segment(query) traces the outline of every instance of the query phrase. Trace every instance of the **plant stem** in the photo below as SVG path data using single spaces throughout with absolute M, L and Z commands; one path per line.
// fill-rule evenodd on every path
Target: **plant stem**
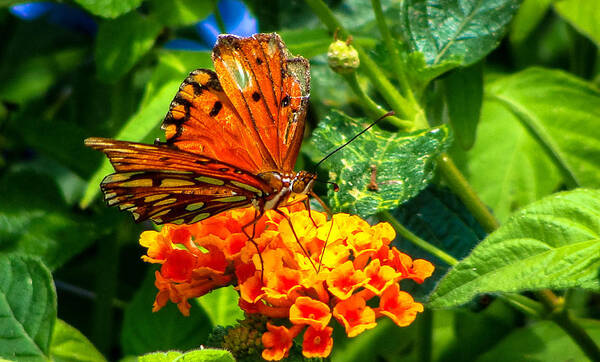
M 550 319 L 563 329 L 574 341 L 592 361 L 600 361 L 600 348 L 583 327 L 576 322 L 569 310 L 565 308 L 564 299 L 556 296 L 554 293 L 548 290 L 543 290 L 536 293 L 541 302 L 542 302 L 550 313 Z
M 93 339 L 99 351 L 107 354 L 113 340 L 113 333 L 114 311 L 112 302 L 115 298 L 117 289 L 119 245 L 122 240 L 127 237 L 128 228 L 123 224 L 117 230 L 115 234 L 110 235 L 104 240 L 99 240 L 97 244 L 98 249 L 98 253 L 96 261 L 98 270 L 102 270 L 102 272 L 97 274 L 96 283 L 96 298 L 93 313 Z
M 54 281 L 56 289 L 72 294 L 80 298 L 86 298 L 84 299 L 94 300 L 97 298 L 96 293 L 72 284 L 62 281 L 56 278 Z M 116 298 L 114 298 L 111 303 L 113 307 L 119 309 L 124 310 L 127 306 L 127 302 Z
M 363 48 L 358 44 L 353 45 L 359 55 L 361 63 L 360 67 L 366 74 L 382 96 L 400 118 L 411 120 L 415 119 L 423 111 L 415 104 L 411 103 L 401 95 Z M 351 35 L 339 22 L 331 11 L 322 0 L 304 0 L 311 7 L 313 11 L 326 26 L 331 33 L 338 31 L 339 37 L 347 38 Z
M 370 98 L 362 88 L 359 83 L 355 72 L 348 74 L 344 74 L 342 75 L 355 94 L 358 98 L 361 105 L 367 113 L 374 118 L 378 118 L 387 113 L 386 110 Z M 409 129 L 413 126 L 413 122 L 401 119 L 394 116 L 389 116 L 387 119 L 393 124 L 403 130 Z
M 420 238 L 405 227 L 399 222 L 387 210 L 382 212 L 378 213 L 379 217 L 389 222 L 399 235 L 403 237 L 415 245 L 437 257 L 446 263 L 451 266 L 458 264 L 458 260 L 453 257 L 442 250 Z
M 590 336 L 585 329 L 576 322 L 570 312 L 566 309 L 561 312 L 553 315 L 552 320 L 560 326 L 575 342 L 592 361 L 600 361 L 600 348 Z
M 479 198 L 463 175 L 458 169 L 450 157 L 444 152 L 438 159 L 438 166 L 444 178 L 452 190 L 461 200 L 467 208 L 481 225 L 487 233 L 491 233 L 499 227 L 499 223 L 486 206 Z
M 411 103 L 416 104 L 416 101 L 414 95 L 406 77 L 401 59 L 398 50 L 393 41 L 390 30 L 386 23 L 380 0 L 371 0 L 372 5 L 378 26 L 388 52 L 392 64 L 393 70 L 399 82 L 401 88 L 401 92 Z
M 540 303 L 528 297 L 519 294 L 513 293 L 504 293 L 497 296 L 503 300 L 514 308 L 520 311 L 525 314 L 538 319 L 542 319 L 546 313 L 545 307 Z

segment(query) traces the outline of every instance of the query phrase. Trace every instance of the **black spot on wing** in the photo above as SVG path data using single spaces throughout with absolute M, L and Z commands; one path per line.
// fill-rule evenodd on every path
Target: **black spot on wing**
M 210 117 L 215 117 L 218 115 L 222 108 L 222 104 L 220 101 L 216 101 L 213 106 L 209 114 Z

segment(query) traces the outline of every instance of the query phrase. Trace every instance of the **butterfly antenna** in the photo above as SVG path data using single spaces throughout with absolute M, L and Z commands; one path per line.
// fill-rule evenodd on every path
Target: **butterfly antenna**
M 329 181 L 324 181 L 314 178 L 315 182 L 323 183 L 325 184 L 329 184 L 333 186 L 333 190 L 336 192 L 339 191 L 339 185 L 337 183 Z
M 395 114 L 393 111 L 389 111 L 391 112 L 388 112 L 372 123 L 367 127 L 360 132 L 353 136 L 352 138 L 342 145 L 338 147 L 327 155 L 317 163 L 314 167 L 314 169 L 317 169 L 320 164 L 322 163 L 334 154 L 346 146 L 371 128 L 380 121 L 385 118 L 389 116 L 391 116 Z

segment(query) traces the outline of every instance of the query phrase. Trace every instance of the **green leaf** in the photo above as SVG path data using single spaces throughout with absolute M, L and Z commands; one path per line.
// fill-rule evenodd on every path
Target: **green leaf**
M 136 8 L 141 4 L 143 0 L 76 0 L 74 1 L 91 13 L 98 16 L 108 18 L 115 18 Z
M 481 119 L 478 129 L 476 142 L 474 146 L 467 154 L 467 168 L 466 172 L 469 182 L 482 200 L 493 210 L 495 215 L 500 221 L 504 221 L 513 211 L 555 191 L 559 186 L 561 178 L 558 170 L 553 164 L 550 159 L 513 114 L 500 104 L 486 99 L 483 105 Z
M 156 21 L 149 17 L 145 17 L 135 12 L 133 12 L 113 20 L 106 20 L 100 23 L 96 41 L 95 56 L 97 68 L 97 72 L 99 79 L 109 82 L 113 82 L 117 80 L 125 74 L 152 48 L 153 44 L 161 29 L 161 25 Z
M 306 58 L 310 58 L 317 55 L 326 53 L 328 48 L 332 41 L 332 38 L 326 29 L 318 29 L 304 28 L 302 29 L 298 29 L 282 30 L 279 34 L 292 54 L 300 55 Z
M 502 292 L 520 292 L 528 290 L 578 288 L 600 291 L 598 272 L 600 265 L 600 227 L 598 210 L 600 210 L 600 191 L 579 189 L 574 191 L 555 194 L 526 207 L 513 216 L 502 226 L 477 246 L 470 255 L 455 266 L 440 283 L 430 299 L 430 307 L 436 308 L 457 306 L 467 302 L 478 294 Z
M 600 17 L 600 2 L 596 1 L 580 0 L 559 0 L 553 2 L 554 8 L 558 14 L 562 17 L 581 33 L 589 38 L 598 46 L 600 46 L 600 23 L 598 20 Z
M 455 338 L 453 328 L 454 312 L 441 310 L 434 313 L 432 325 L 427 325 L 432 321 L 423 314 L 418 315 L 416 320 L 409 326 L 401 328 L 396 325 L 387 318 L 378 319 L 376 328 L 368 330 L 353 338 L 347 338 L 342 330 L 339 334 L 334 333 L 334 346 L 331 356 L 331 361 L 336 362 L 389 361 L 419 361 L 420 353 L 419 346 L 422 340 L 421 330 L 433 330 L 431 352 L 434 361 L 445 361 L 437 358 Z M 465 347 L 463 340 L 461 346 Z
M 379 211 L 393 208 L 413 197 L 426 186 L 433 176 L 435 165 L 435 158 L 446 149 L 450 142 L 450 137 L 446 126 L 408 134 L 392 133 L 372 128 L 343 149 L 332 156 L 324 165 L 330 172 L 330 180 L 339 184 L 340 188 L 339 192 L 329 191 L 330 205 L 333 209 L 366 216 L 371 215 Z M 339 112 L 334 111 L 324 120 L 314 132 L 312 142 L 324 155 L 336 148 L 364 129 L 372 121 L 365 119 L 355 120 Z M 369 187 L 373 176 L 377 184 L 377 191 Z
M 407 54 L 404 60 L 406 70 L 406 74 L 412 86 L 417 92 L 421 92 L 429 83 L 429 82 L 450 70 L 459 66 L 462 62 L 463 56 L 454 56 L 434 64 L 427 64 L 424 54 L 418 51 Z
M 513 20 L 511 24 L 509 38 L 512 43 L 522 43 L 538 25 L 542 20 L 547 12 L 548 9 L 554 0 L 524 0 Z
M 212 69 L 213 65 L 210 52 L 195 52 L 176 50 L 171 50 L 161 49 L 158 53 L 158 64 L 152 74 L 151 78 L 146 87 L 142 103 L 142 107 L 148 105 L 165 86 L 165 83 L 174 82 L 178 81 L 180 84 L 190 72 L 198 68 L 203 68 Z M 173 97 L 177 91 L 176 87 L 173 91 Z M 168 108 L 162 113 L 166 114 Z
M 144 96 L 139 111 L 131 117 L 114 137 L 116 139 L 140 142 L 146 138 L 154 131 L 158 134 L 160 130 L 158 125 L 168 111 L 169 105 L 183 80 L 190 72 L 198 67 L 208 67 L 211 63 L 209 53 L 165 51 L 159 55 L 159 64 L 155 70 L 151 80 L 146 87 Z M 100 192 L 99 184 L 104 177 L 114 171 L 108 159 L 103 159 L 102 164 L 91 177 L 80 204 L 82 208 L 87 207 Z
M 190 316 L 186 317 L 181 314 L 175 304 L 170 302 L 158 312 L 152 313 L 152 306 L 156 295 L 158 291 L 154 285 L 154 273 L 150 273 L 125 310 L 121 340 L 122 348 L 125 354 L 139 355 L 158 350 L 169 350 L 173 349 L 188 350 L 200 346 L 206 339 L 212 327 L 211 322 L 205 313 L 195 303 L 191 303 Z
M 6 7 L 14 5 L 21 3 L 28 2 L 25 0 L 0 0 L 0 7 Z
M 164 25 L 173 26 L 181 26 L 193 24 L 206 18 L 213 10 L 213 1 L 182 0 L 173 0 L 169 1 L 155 0 L 151 0 L 150 4 L 153 16 Z
M 382 318 L 382 320 L 378 320 L 378 324 L 376 328 L 368 330 L 353 338 L 341 338 L 335 340 L 334 346 L 331 357 L 331 361 L 336 362 L 354 362 L 384 360 L 399 360 L 400 356 L 404 357 L 408 354 L 414 356 L 414 348 L 416 337 L 416 328 L 414 324 L 405 328 L 400 328 L 395 324 L 386 318 Z M 389 359 L 383 358 L 386 356 L 394 356 Z M 418 319 L 415 324 L 419 323 Z
M 452 309 L 454 317 L 452 322 L 454 338 L 452 342 L 443 352 L 443 356 L 438 361 L 478 361 L 477 357 L 497 344 L 503 338 L 515 330 L 522 322 L 522 317 L 519 312 L 502 301 L 497 299 L 484 309 L 476 312 L 464 308 Z M 435 312 L 434 319 L 436 321 L 439 312 L 451 312 L 439 310 Z M 465 348 L 465 340 L 470 342 L 469 348 Z
M 482 228 L 458 198 L 448 190 L 431 185 L 416 196 L 391 212 L 395 219 L 405 227 L 422 239 L 439 248 L 459 260 L 467 256 L 470 252 L 486 235 Z M 420 248 L 400 236 L 392 244 L 414 259 L 423 258 L 435 264 L 435 273 L 422 284 L 411 283 L 407 281 L 402 283 L 402 289 L 408 292 L 419 300 L 426 300 L 426 296 L 431 292 L 442 277 L 447 273 L 449 268 L 445 262 Z
M 28 361 L 47 360 L 49 352 L 51 335 L 56 318 L 56 295 L 50 272 L 37 258 L 15 255 L 0 255 L 0 316 L 2 328 L 0 328 L 0 358 L 5 358 L 11 360 Z
M 405 43 L 396 40 L 395 44 L 401 57 L 406 76 L 414 92 L 418 94 L 422 92 L 431 81 L 452 69 L 461 65 L 463 56 L 455 55 L 436 64 L 427 64 L 425 56 L 422 52 L 418 51 L 409 52 Z M 393 68 L 387 47 L 383 42 L 379 42 L 376 46 L 374 52 L 374 59 L 382 70 L 387 73 L 389 77 L 395 77 L 391 70 Z
M 596 87 L 565 72 L 540 68 L 531 68 L 516 74 L 494 80 L 486 91 L 486 95 L 491 101 L 498 102 L 515 115 L 551 158 L 555 165 L 559 167 L 565 183 L 570 187 L 600 187 L 600 163 L 594 161 L 600 160 L 600 122 L 600 92 Z
M 570 336 L 565 333 L 558 325 L 550 321 L 540 321 L 540 322 L 517 329 L 510 335 L 501 341 L 492 349 L 477 360 L 481 362 L 488 361 L 490 362 L 523 360 L 526 355 L 528 361 L 587 361 L 588 359 L 581 349 Z M 600 322 L 596 320 L 582 319 L 575 320 L 590 336 L 593 340 L 600 341 Z
M 75 328 L 63 321 L 58 319 L 54 327 L 50 349 L 50 355 L 53 361 L 60 362 L 101 362 L 106 360 L 103 356 L 84 335 Z
M 45 175 L 30 171 L 7 173 L 0 180 L 0 250 L 5 253 L 20 253 L 39 256 L 50 269 L 55 269 L 87 247 L 96 238 L 95 227 L 80 217 L 73 214 L 62 197 L 61 192 L 53 180 Z M 30 197 L 33 193 L 37 197 Z
M 231 287 L 222 287 L 207 294 L 197 299 L 199 303 L 203 308 L 205 312 L 209 317 L 213 325 L 226 326 L 237 324 L 237 320 L 241 320 L 244 319 L 244 312 L 238 307 L 239 294 Z
M 473 64 L 497 47 L 521 0 L 405 0 L 402 4 L 402 9 L 399 15 L 403 34 L 412 51 L 419 51 L 424 53 L 428 64 L 438 64 L 445 60 L 458 56 L 463 57 L 463 65 Z
M 469 67 L 456 69 L 444 78 L 445 96 L 450 123 L 457 141 L 465 149 L 469 149 L 474 145 L 477 126 L 479 121 L 481 108 L 483 99 L 483 64 L 480 62 Z
M 181 81 L 172 81 L 164 85 L 164 86 L 151 100 L 148 105 L 145 106 L 127 121 L 125 125 L 121 130 L 114 138 L 119 140 L 140 141 L 146 137 L 154 128 L 158 128 L 158 125 L 163 113 L 166 113 L 169 104 Z M 108 159 L 104 158 L 101 165 L 92 176 L 88 182 L 84 195 L 80 203 L 81 208 L 85 208 L 93 201 L 100 191 L 100 184 L 102 179 L 113 172 L 113 168 Z
M 32 56 L 25 59 L 21 59 L 14 67 L 10 66 L 4 69 L 10 69 L 10 75 L 2 74 L 3 81 L 0 84 L 0 99 L 20 104 L 24 104 L 30 100 L 44 96 L 53 85 L 64 73 L 72 70 L 83 62 L 87 52 L 85 48 L 72 48 L 59 49 L 49 54 L 45 54 L 37 56 Z
M 229 351 L 216 349 L 203 349 L 201 350 L 196 350 L 184 353 L 175 351 L 166 352 L 158 352 L 145 355 L 138 358 L 138 361 L 143 362 L 163 362 L 180 361 L 184 362 L 188 361 L 190 362 L 194 361 L 201 362 L 235 362 L 234 358 Z

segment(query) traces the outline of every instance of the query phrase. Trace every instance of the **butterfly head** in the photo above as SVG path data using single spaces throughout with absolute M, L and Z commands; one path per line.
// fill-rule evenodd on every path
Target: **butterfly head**
M 291 187 L 292 192 L 296 194 L 304 194 L 302 195 L 308 194 L 312 190 L 313 184 L 316 179 L 316 175 L 305 171 L 299 171 L 292 180 Z

